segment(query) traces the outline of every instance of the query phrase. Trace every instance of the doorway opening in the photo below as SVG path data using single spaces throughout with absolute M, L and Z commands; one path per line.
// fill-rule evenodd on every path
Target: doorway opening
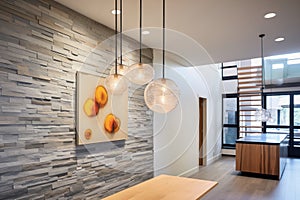
M 205 98 L 200 97 L 199 100 L 199 165 L 202 165 L 200 166 L 206 165 L 207 161 L 206 144 L 206 136 L 207 132 L 206 128 L 207 120 L 207 99 Z

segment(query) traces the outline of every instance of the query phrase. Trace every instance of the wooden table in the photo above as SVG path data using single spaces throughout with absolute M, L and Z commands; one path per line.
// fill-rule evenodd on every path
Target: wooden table
M 107 197 L 102 200 L 192 200 L 199 199 L 202 197 L 213 188 L 217 185 L 217 182 L 197 179 L 188 178 L 173 176 L 165 175 L 161 175 L 156 177 L 124 190 L 108 197 Z
M 286 163 L 286 159 L 288 152 L 288 140 L 286 140 L 287 134 L 260 134 L 258 135 L 251 135 L 241 138 L 236 141 L 236 169 L 237 171 L 254 173 L 274 176 L 278 179 L 280 179 L 285 167 Z

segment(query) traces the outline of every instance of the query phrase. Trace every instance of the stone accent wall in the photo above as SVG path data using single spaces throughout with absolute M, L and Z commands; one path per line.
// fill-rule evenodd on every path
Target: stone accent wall
M 114 55 L 114 40 L 108 38 L 114 35 L 114 31 L 79 14 L 53 1 L 45 0 L 0 0 L 0 7 L 0 174 L 0 199 L 99 199 L 153 177 L 153 161 L 152 112 L 147 109 L 143 99 L 143 88 L 136 88 L 131 85 L 129 91 L 129 109 L 128 140 L 109 143 L 101 143 L 84 146 L 76 146 L 75 137 L 75 111 L 76 71 L 82 71 L 105 77 L 112 63 Z M 139 46 L 136 41 L 125 38 L 123 50 L 128 52 L 125 57 L 125 64 L 130 65 L 138 60 L 138 53 L 132 50 Z M 152 49 L 143 50 L 143 61 L 152 62 Z

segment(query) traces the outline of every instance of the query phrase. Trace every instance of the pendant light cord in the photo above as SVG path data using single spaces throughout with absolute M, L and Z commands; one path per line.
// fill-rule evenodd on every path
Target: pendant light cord
M 165 77 L 165 0 L 163 0 L 163 80 Z
M 139 33 L 140 38 L 138 39 L 140 39 L 139 50 L 140 48 L 139 55 L 140 56 L 139 61 L 140 65 L 142 62 L 142 0 L 140 0 L 140 20 L 139 18 L 140 22 Z
M 262 69 L 262 83 L 263 81 L 262 85 L 263 84 L 262 88 L 261 95 L 262 108 L 265 108 L 266 104 L 265 106 L 265 100 L 263 95 L 263 91 L 265 87 L 265 83 L 264 70 L 264 54 L 263 49 L 264 51 L 263 46 L 263 36 L 264 38 L 265 34 L 260 34 L 259 36 L 261 39 L 261 53 Z M 261 122 L 264 123 L 266 122 Z
M 122 4 L 122 0 L 120 0 L 120 64 L 121 66 L 123 62 L 122 61 L 122 32 L 123 24 L 122 26 L 123 22 L 123 18 L 122 20 L 123 16 L 123 12 L 122 7 L 123 7 Z
M 260 34 L 259 36 L 261 39 L 261 54 L 262 68 L 262 72 L 263 86 L 263 90 L 265 87 L 265 79 L 264 64 L 264 53 L 263 49 L 264 51 L 263 46 L 263 36 L 264 38 L 265 34 Z
M 117 19 L 117 14 L 115 14 L 115 75 L 117 75 L 117 65 L 118 63 L 117 58 L 118 54 L 117 49 L 117 40 L 118 38 L 117 33 L 118 35 L 117 26 L 118 28 Z M 117 0 L 115 0 L 115 9 L 117 13 Z

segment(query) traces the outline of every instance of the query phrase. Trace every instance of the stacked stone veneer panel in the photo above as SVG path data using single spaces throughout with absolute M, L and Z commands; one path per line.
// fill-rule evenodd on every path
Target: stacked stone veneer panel
M 128 140 L 109 143 L 101 143 L 85 146 L 76 146 L 75 135 L 76 104 L 75 99 L 76 87 L 76 72 L 81 71 L 105 77 L 113 60 L 114 54 L 114 40 L 108 38 L 114 35 L 112 30 L 85 17 L 53 1 L 41 0 L 0 0 L 0 136 L 0 199 L 99 199 L 152 177 L 153 173 L 152 113 L 146 107 L 143 98 L 143 88 L 129 88 L 129 109 Z M 131 64 L 139 59 L 137 52 L 132 50 L 138 47 L 137 42 L 125 37 L 124 50 L 127 51 L 125 64 Z M 152 62 L 152 51 L 148 49 L 143 52 L 143 61 Z

